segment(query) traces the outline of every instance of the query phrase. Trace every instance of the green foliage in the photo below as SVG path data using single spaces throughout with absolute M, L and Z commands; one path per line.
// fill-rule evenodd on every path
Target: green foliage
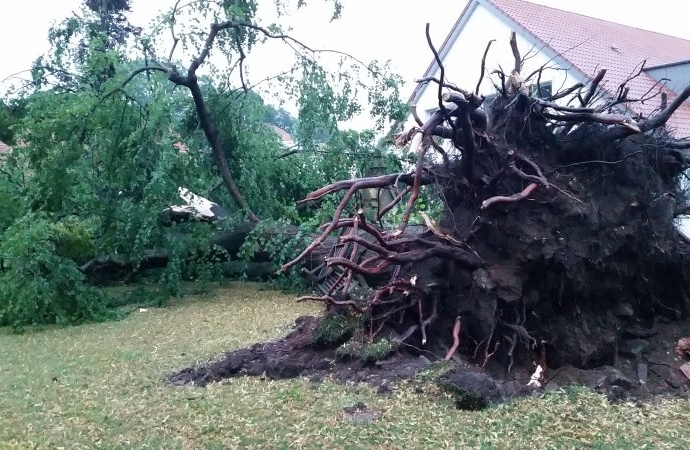
M 446 205 L 437 194 L 437 186 L 425 186 L 420 189 L 420 194 L 410 218 L 410 224 L 425 224 L 424 220 L 420 213 L 424 213 L 430 218 L 438 223 L 442 218 Z M 394 227 L 399 224 L 405 211 L 406 205 L 403 201 L 397 205 L 382 219 L 385 226 Z
M 52 224 L 56 238 L 55 239 L 55 250 L 58 255 L 73 261 L 79 264 L 86 262 L 94 255 L 95 250 L 95 246 L 91 232 L 85 223 L 76 217 L 70 216 L 57 223 Z
M 374 342 L 363 342 L 354 338 L 337 348 L 335 352 L 337 357 L 346 358 L 359 359 L 366 363 L 372 363 L 386 359 L 393 352 L 395 348 L 392 342 L 385 338 L 380 339 Z
M 448 373 L 455 367 L 455 363 L 451 361 L 438 360 L 436 361 L 432 361 L 417 377 L 422 381 L 428 382 L 437 380 L 444 375 Z
M 241 248 L 238 256 L 243 259 L 248 260 L 260 253 L 266 254 L 272 262 L 278 265 L 282 265 L 295 257 L 312 239 L 308 232 L 303 228 L 297 228 L 284 219 L 270 220 L 272 219 L 266 219 L 257 224 L 244 242 Z
M 311 340 L 312 344 L 323 347 L 331 348 L 339 346 L 343 344 L 351 338 L 361 323 L 360 317 L 352 313 L 341 313 L 329 312 L 319 321 L 318 325 L 313 334 Z
M 26 100 L 19 98 L 17 99 L 0 99 L 0 141 L 1 141 L 9 145 L 16 145 L 15 136 L 15 126 L 19 123 L 26 113 Z
M 406 117 L 409 111 L 406 103 L 402 101 L 400 94 L 400 87 L 403 86 L 403 79 L 398 75 L 391 73 L 389 64 L 381 65 L 377 62 L 372 62 L 367 69 L 374 75 L 374 86 L 368 92 L 368 99 L 371 105 L 371 115 L 376 118 L 376 129 L 379 131 L 383 130 L 386 123 L 390 122 L 403 121 Z
M 271 105 L 266 105 L 265 110 L 264 121 L 268 124 L 276 126 L 292 134 L 297 120 L 287 111 L 281 107 L 276 108 Z
M 443 378 L 439 378 L 437 384 L 443 392 L 450 393 L 454 400 L 457 408 L 463 410 L 476 411 L 484 409 L 488 407 L 489 403 L 487 399 L 481 395 L 469 392 L 455 384 L 452 383 Z
M 5 162 L 0 162 L 0 210 L 3 214 L 0 214 L 0 233 L 7 229 L 12 223 L 24 213 L 25 209 L 25 203 L 22 197 L 21 185 L 22 183 L 22 173 L 7 162 L 7 159 L 13 160 L 12 156 L 8 156 Z
M 152 273 L 165 295 L 178 295 L 185 280 L 217 280 L 221 275 L 224 252 L 206 245 L 217 228 L 194 221 L 171 228 L 161 223 L 158 215 L 168 206 L 179 203 L 178 190 L 181 186 L 230 208 L 234 203 L 222 187 L 206 136 L 199 130 L 196 107 L 188 91 L 172 84 L 160 70 L 129 76 L 143 66 L 180 69 L 174 54 L 161 46 L 173 27 L 181 49 L 203 48 L 210 23 L 231 20 L 261 25 L 275 33 L 282 33 L 279 27 L 257 21 L 257 1 L 190 2 L 172 13 L 163 14 L 161 23 L 144 34 L 127 22 L 129 0 L 85 0 L 81 12 L 58 23 L 48 34 L 51 51 L 32 66 L 33 82 L 14 99 L 3 99 L 0 108 L 0 138 L 10 144 L 23 143 L 0 166 L 0 256 L 3 260 L 0 323 L 19 325 L 35 323 L 73 323 L 105 317 L 99 294 L 85 284 L 78 266 L 96 255 L 114 255 L 122 261 L 140 261 L 148 252 L 161 250 L 170 256 L 167 268 Z M 368 93 L 378 127 L 398 114 L 398 80 L 384 64 L 365 65 L 344 56 L 337 71 L 329 72 L 319 54 L 296 57 L 296 65 L 268 84 L 282 92 L 280 106 L 266 105 L 267 94 L 233 72 L 266 37 L 254 27 L 233 27 L 220 32 L 203 69 L 209 74 L 199 80 L 232 175 L 249 206 L 264 219 L 239 252 L 245 260 L 262 253 L 279 266 L 294 257 L 309 243 L 317 226 L 329 219 L 339 197 L 329 196 L 316 205 L 296 206 L 296 201 L 322 186 L 343 179 L 367 175 L 373 166 L 400 167 L 395 158 L 377 143 L 374 131 L 355 132 L 341 129 L 341 124 L 363 112 L 362 93 L 372 87 L 377 93 Z M 287 148 L 275 133 L 272 124 L 294 135 L 295 146 Z M 242 212 L 230 209 L 228 221 L 218 226 L 228 227 L 244 220 Z M 303 286 L 295 273 L 277 280 L 284 287 Z M 296 104 L 296 117 L 291 116 L 282 101 Z M 335 20 L 341 12 L 340 0 L 332 0 Z M 362 202 L 354 197 L 346 212 L 353 212 Z
M 28 325 L 51 324 L 72 324 L 109 317 L 100 292 L 84 283 L 84 278 L 71 256 L 80 255 L 92 245 L 90 237 L 82 225 L 74 221 L 54 223 L 38 215 L 28 215 L 17 221 L 0 236 L 0 255 L 3 261 L 3 268 L 0 272 L 0 325 L 12 325 L 16 330 Z
M 278 267 L 296 257 L 313 239 L 310 233 L 310 229 L 304 225 L 297 227 L 284 219 L 273 220 L 266 219 L 256 225 L 245 240 L 239 252 L 238 257 L 247 261 L 261 254 L 261 259 L 268 259 Z M 296 270 L 292 270 L 271 280 L 275 288 L 290 292 L 302 292 L 308 287 L 303 277 Z

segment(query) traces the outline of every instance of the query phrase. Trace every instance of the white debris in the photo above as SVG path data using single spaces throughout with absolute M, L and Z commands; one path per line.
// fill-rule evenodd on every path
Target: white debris
M 532 375 L 530 380 L 527 385 L 527 386 L 531 386 L 539 388 L 543 386 L 542 385 L 541 381 L 543 373 L 543 369 L 541 365 L 538 365 L 535 371 Z
M 185 201 L 186 205 L 179 206 L 171 206 L 170 209 L 175 212 L 189 213 L 198 218 L 213 219 L 220 219 L 226 216 L 226 212 L 219 205 L 203 197 L 197 195 L 185 188 L 180 187 L 178 190 L 180 197 Z

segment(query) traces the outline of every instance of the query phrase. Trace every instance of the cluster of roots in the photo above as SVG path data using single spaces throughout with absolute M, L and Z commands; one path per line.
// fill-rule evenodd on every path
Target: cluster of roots
M 348 228 L 339 241 L 349 244 L 348 252 L 326 258 L 326 266 L 340 274 L 324 295 L 305 296 L 301 299 L 323 301 L 333 313 L 347 313 L 359 318 L 356 340 L 373 342 L 383 337 L 395 344 L 434 353 L 448 359 L 459 353 L 484 368 L 491 360 L 509 371 L 519 362 L 536 362 L 551 367 L 566 365 L 588 368 L 614 363 L 621 328 L 651 329 L 659 318 L 677 319 L 690 316 L 688 264 L 690 260 L 690 245 L 674 221 L 687 211 L 680 180 L 690 161 L 686 142 L 670 138 L 663 125 L 690 93 L 689 87 L 654 116 L 635 120 L 617 112 L 616 105 L 630 100 L 621 97 L 605 101 L 597 88 L 604 74 L 599 74 L 585 86 L 574 86 L 545 100 L 530 96 L 520 77 L 520 57 L 516 52 L 516 66 L 510 74 L 498 73 L 500 95 L 490 104 L 484 104 L 484 98 L 444 82 L 443 78 L 424 80 L 439 84 L 439 110 L 427 121 L 398 137 L 398 145 L 408 145 L 419 157 L 412 172 L 336 182 L 309 195 L 304 202 L 345 190 L 332 221 L 324 225 L 323 234 L 282 270 L 298 264 L 336 230 Z M 400 227 L 387 231 L 374 224 L 382 217 L 367 218 L 361 210 L 353 217 L 343 217 L 343 211 L 359 189 L 391 187 L 398 193 L 392 202 L 381 209 L 381 216 L 398 203 L 406 205 Z M 438 224 L 425 216 L 426 229 L 422 234 L 410 232 L 407 224 L 423 185 L 436 184 L 446 207 Z M 353 281 L 363 277 L 373 289 L 371 295 L 353 296 Z M 566 95 L 574 95 L 580 107 L 563 107 L 555 102 Z M 426 153 L 434 148 L 441 156 L 436 164 Z

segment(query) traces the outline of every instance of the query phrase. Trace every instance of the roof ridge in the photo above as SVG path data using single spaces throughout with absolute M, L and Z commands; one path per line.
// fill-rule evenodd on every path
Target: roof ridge
M 470 20 L 477 6 L 485 7 L 491 15 L 498 16 L 506 27 L 516 31 L 530 42 L 542 47 L 548 56 L 558 60 L 558 65 L 572 70 L 572 75 L 584 83 L 603 67 L 608 69 L 607 80 L 601 87 L 606 96 L 615 96 L 617 87 L 621 83 L 627 83 L 632 98 L 645 98 L 655 90 L 667 93 L 669 100 L 677 97 L 675 90 L 646 72 L 631 78 L 639 69 L 639 64 L 645 59 L 647 69 L 687 60 L 690 53 L 690 39 L 679 37 L 561 9 L 533 2 L 541 0 L 469 0 L 438 51 L 443 61 L 466 23 Z M 690 136 L 690 105 L 684 102 L 668 123 L 680 134 Z M 655 113 L 659 106 L 659 101 L 651 98 L 644 102 L 637 102 L 634 106 L 626 104 L 626 109 L 631 113 L 646 115 Z M 408 104 L 413 105 L 423 96 L 428 84 L 417 82 L 408 100 Z M 434 71 L 438 70 L 438 65 L 433 58 L 423 76 L 433 76 Z M 559 32 L 561 27 L 571 31 L 566 33 Z M 615 44 L 621 39 L 620 46 Z
M 630 25 L 623 24 L 619 22 L 615 22 L 611 20 L 603 19 L 576 12 L 545 5 L 524 0 L 508 0 L 512 3 L 524 3 L 557 12 L 575 15 L 591 20 L 601 22 L 605 22 L 616 26 L 634 29 L 648 33 L 653 33 L 658 35 L 680 40 L 690 42 L 690 39 L 688 39 L 648 29 Z M 494 6 L 502 11 L 503 13 L 512 18 L 513 17 L 498 4 L 502 0 L 486 0 Z

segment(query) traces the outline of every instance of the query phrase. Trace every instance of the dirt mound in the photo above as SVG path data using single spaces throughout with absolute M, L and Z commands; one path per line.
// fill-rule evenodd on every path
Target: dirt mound
M 187 368 L 168 377 L 168 382 L 174 385 L 194 384 L 202 386 L 228 378 L 240 376 L 264 376 L 269 379 L 287 379 L 303 376 L 317 382 L 328 375 L 339 382 L 366 382 L 379 387 L 381 392 L 387 391 L 389 383 L 404 379 L 410 379 L 428 366 L 429 360 L 423 357 L 417 357 L 410 355 L 397 355 L 385 361 L 371 364 L 356 360 L 338 360 L 333 349 L 321 349 L 310 345 L 311 337 L 318 322 L 317 318 L 310 316 L 303 316 L 296 320 L 295 330 L 282 339 L 228 352 L 225 358 L 202 366 Z
M 636 347 L 619 349 L 619 355 L 612 365 L 606 365 L 591 369 L 582 369 L 571 366 L 564 366 L 557 369 L 547 369 L 543 388 L 527 388 L 534 367 L 525 366 L 517 368 L 508 375 L 498 363 L 490 364 L 483 373 L 477 366 L 461 363 L 437 380 L 445 391 L 457 394 L 457 407 L 465 409 L 478 409 L 518 396 L 524 396 L 572 385 L 587 386 L 605 395 L 612 401 L 629 400 L 643 401 L 657 395 L 680 396 L 687 395 L 690 381 L 684 377 L 679 368 L 683 361 L 674 351 L 678 336 L 690 334 L 690 322 L 658 323 L 653 330 L 647 330 L 647 339 L 637 338 Z M 312 316 L 304 316 L 296 319 L 295 330 L 283 338 L 230 352 L 222 359 L 203 365 L 187 368 L 169 376 L 166 381 L 173 385 L 195 385 L 202 386 L 229 378 L 243 376 L 258 376 L 270 379 L 283 379 L 306 377 L 315 382 L 329 376 L 337 382 L 365 382 L 377 387 L 380 394 L 389 393 L 396 382 L 411 380 L 428 368 L 431 361 L 422 355 L 400 352 L 383 361 L 368 363 L 353 359 L 344 360 L 337 358 L 334 349 L 319 348 L 311 345 L 311 339 L 320 319 Z

